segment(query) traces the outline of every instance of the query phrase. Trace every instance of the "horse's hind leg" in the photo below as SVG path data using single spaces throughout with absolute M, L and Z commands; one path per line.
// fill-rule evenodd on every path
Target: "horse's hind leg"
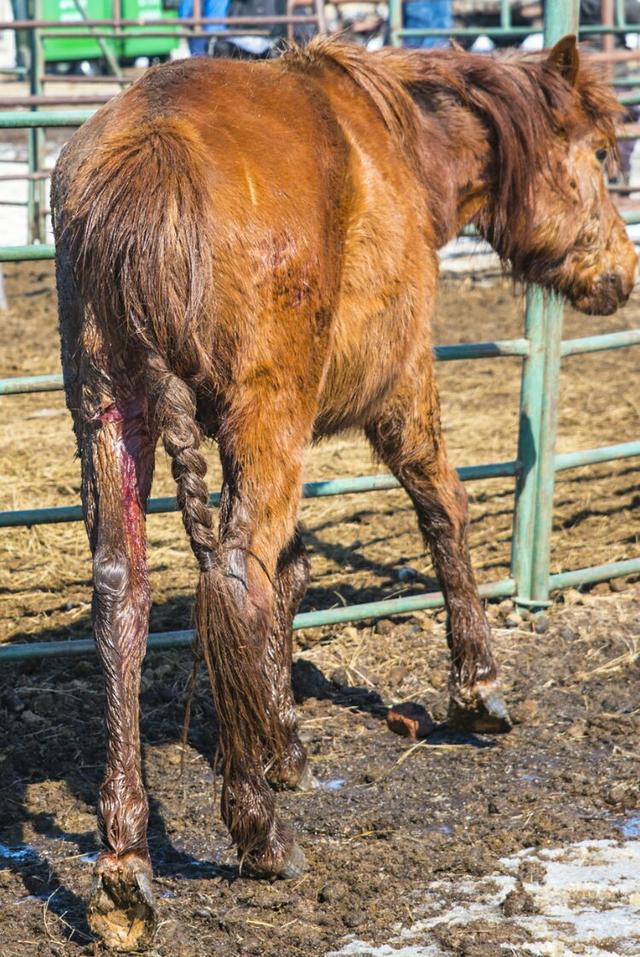
M 277 788 L 293 788 L 299 790 L 309 790 L 316 785 L 308 765 L 306 752 L 297 732 L 297 718 L 291 683 L 292 649 L 292 629 L 293 619 L 306 590 L 309 577 L 309 564 L 300 532 L 296 531 L 291 541 L 285 548 L 278 561 L 274 621 L 269 641 L 268 660 L 273 706 L 277 711 L 287 740 L 281 754 L 267 771 L 267 777 L 270 784 Z
M 283 677 L 290 656 L 276 636 L 281 634 L 275 622 L 280 614 L 277 580 L 279 558 L 293 537 L 300 492 L 303 448 L 311 428 L 291 420 L 278 436 L 277 419 L 264 402 L 259 415 L 247 421 L 236 418 L 233 433 L 223 434 L 219 441 L 224 477 L 220 506 L 220 539 L 214 566 L 210 569 L 211 591 L 208 600 L 208 620 L 198 627 L 212 681 L 223 761 L 222 814 L 236 846 L 242 868 L 259 876 L 293 877 L 301 872 L 305 860 L 290 830 L 276 817 L 275 796 L 267 781 L 268 768 L 281 767 L 292 742 L 292 716 L 281 712 Z
M 121 399 L 113 389 L 111 395 L 97 394 L 88 402 L 86 387 L 83 401 L 73 409 L 81 456 L 83 505 L 93 558 L 93 623 L 95 640 L 105 679 L 106 768 L 98 803 L 98 821 L 103 847 L 95 869 L 94 889 L 88 912 L 90 926 L 113 950 L 138 951 L 150 943 L 156 927 L 147 839 L 148 804 L 141 773 L 138 703 L 141 669 L 146 647 L 150 598 L 146 559 L 145 506 L 152 479 L 154 444 L 148 432 L 142 400 L 134 394 Z
M 445 600 L 448 614 L 447 635 L 451 658 L 449 723 L 467 730 L 501 732 L 510 730 L 509 718 L 499 689 L 496 664 L 490 646 L 490 627 L 479 596 L 471 564 L 467 541 L 467 495 L 448 460 L 445 442 L 440 429 L 439 403 L 431 354 L 425 352 L 418 363 L 404 378 L 375 422 L 368 427 L 367 434 L 376 452 L 394 473 L 412 499 L 424 539 L 431 552 L 435 569 Z

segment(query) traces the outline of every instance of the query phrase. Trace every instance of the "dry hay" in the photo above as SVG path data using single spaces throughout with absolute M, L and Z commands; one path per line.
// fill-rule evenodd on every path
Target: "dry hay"
M 312 585 L 304 607 L 310 609 L 398 596 L 434 586 L 431 564 L 424 554 L 405 494 L 394 491 L 314 500 L 303 504 L 302 516 L 312 560 Z M 81 523 L 3 530 L 0 548 L 0 641 L 87 635 L 90 597 L 90 560 Z M 552 572 L 640 555 L 637 512 L 640 501 L 637 458 L 561 473 L 557 481 Z M 3 453 L 0 477 L 0 509 L 78 504 L 79 477 L 70 424 L 61 392 L 5 398 L 0 434 Z M 454 463 L 460 465 L 515 458 L 520 377 L 517 358 L 439 364 L 445 424 Z M 559 452 L 624 441 L 639 436 L 640 422 L 637 387 L 640 353 L 638 348 L 564 359 L 559 432 Z M 54 280 L 51 265 L 18 264 L 5 269 L 10 309 L 2 315 L 0 376 L 54 372 L 59 369 Z M 437 343 L 513 337 L 521 335 L 521 304 L 505 280 L 473 282 L 467 279 L 443 283 L 434 338 Z M 178 515 L 153 515 L 148 520 L 153 597 L 152 631 L 189 626 L 195 570 Z M 480 581 L 490 581 L 508 574 L 514 482 L 505 479 L 467 484 L 471 499 L 471 548 Z M 308 454 L 307 480 L 380 472 L 360 436 L 342 436 L 312 449 Z M 565 337 L 637 327 L 640 299 L 637 294 L 627 308 L 611 319 L 585 317 L 567 310 Z M 158 452 L 154 496 L 175 494 L 164 455 Z M 399 582 L 396 572 L 406 564 L 419 573 L 415 581 Z M 219 471 L 214 448 L 210 452 L 212 489 L 219 485 Z

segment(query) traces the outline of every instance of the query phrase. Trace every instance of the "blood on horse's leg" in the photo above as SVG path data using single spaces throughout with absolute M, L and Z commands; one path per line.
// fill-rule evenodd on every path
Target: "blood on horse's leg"
M 292 629 L 293 619 L 306 590 L 309 577 L 309 564 L 300 534 L 298 530 L 281 555 L 278 564 L 273 628 L 269 638 L 268 664 L 273 705 L 278 714 L 287 738 L 283 751 L 267 770 L 267 779 L 274 788 L 290 788 L 298 790 L 309 790 L 315 788 L 316 783 L 308 764 L 306 752 L 297 732 L 297 718 L 291 684 L 292 648 Z
M 141 668 L 146 648 L 150 596 L 146 560 L 145 507 L 150 488 L 153 468 L 153 443 L 148 432 L 140 402 L 113 403 L 93 421 L 83 423 L 80 442 L 83 472 L 83 501 L 93 558 L 93 619 L 95 639 L 105 679 L 106 768 L 98 803 L 98 823 L 104 848 L 96 863 L 93 893 L 88 912 L 90 926 L 110 947 L 121 951 L 140 950 L 152 941 L 156 923 L 147 840 L 148 803 L 141 774 L 138 703 Z
M 463 729 L 498 733 L 510 730 L 511 724 L 500 690 L 496 665 L 490 645 L 490 627 L 478 593 L 467 544 L 467 496 L 454 469 L 449 465 L 445 442 L 440 429 L 439 400 L 434 378 L 432 357 L 429 352 L 417 366 L 421 374 L 405 377 L 367 433 L 375 451 L 395 474 L 412 499 L 425 543 L 431 551 L 435 571 L 444 596 L 448 614 L 447 639 L 451 653 L 450 696 L 449 723 Z

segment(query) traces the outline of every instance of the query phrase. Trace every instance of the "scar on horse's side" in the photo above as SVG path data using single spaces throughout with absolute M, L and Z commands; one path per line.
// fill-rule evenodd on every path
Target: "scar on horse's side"
M 195 58 L 154 68 L 96 113 L 63 148 L 52 182 L 64 379 L 82 464 L 82 500 L 94 565 L 94 633 L 105 676 L 107 756 L 97 811 L 103 846 L 88 916 L 93 930 L 115 949 L 137 950 L 150 944 L 156 926 L 147 838 L 148 804 L 141 773 L 138 700 L 150 605 L 144 516 L 158 439 L 170 457 L 184 524 L 200 571 L 196 600 L 196 627 L 215 702 L 223 767 L 222 813 L 238 852 L 243 874 L 292 878 L 305 864 L 293 831 L 276 815 L 276 789 L 312 786 L 313 780 L 298 731 L 290 680 L 293 617 L 308 584 L 308 565 L 297 523 L 305 448 L 316 438 L 356 426 L 409 494 L 446 602 L 451 656 L 449 721 L 459 727 L 486 732 L 509 731 L 510 724 L 468 551 L 466 495 L 447 457 L 431 350 L 430 327 L 438 280 L 437 249 L 473 222 L 516 275 L 562 293 L 582 312 L 611 314 L 628 298 L 635 278 L 636 254 L 606 190 L 602 164 L 614 158 L 616 101 L 593 66 L 581 60 L 572 36 L 542 55 L 480 56 L 458 50 L 369 52 L 319 38 L 275 61 L 256 64 Z M 223 469 L 219 530 L 213 529 L 202 437 L 216 439 Z

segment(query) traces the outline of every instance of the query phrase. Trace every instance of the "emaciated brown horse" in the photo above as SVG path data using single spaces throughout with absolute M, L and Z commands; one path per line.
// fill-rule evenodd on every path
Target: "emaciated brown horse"
M 145 547 L 145 506 L 150 491 L 156 442 L 161 439 L 172 461 L 183 518 L 200 570 L 196 607 L 197 634 L 213 688 L 223 760 L 222 812 L 246 873 L 292 877 L 305 861 L 291 831 L 276 817 L 273 788 L 311 786 L 312 780 L 298 734 L 290 684 L 292 619 L 307 583 L 307 563 L 297 525 L 304 449 L 317 437 L 358 426 L 410 495 L 446 601 L 452 662 L 450 722 L 465 728 L 498 732 L 510 727 L 466 546 L 466 496 L 449 462 L 442 434 L 429 333 L 438 277 L 437 249 L 473 221 L 519 278 L 559 291 L 583 312 L 609 314 L 628 298 L 634 282 L 637 257 L 605 189 L 602 164 L 614 150 L 615 100 L 568 37 L 547 55 L 492 58 L 457 51 L 367 53 L 355 47 L 318 40 L 266 64 L 196 59 L 155 68 L 100 110 L 71 138 L 56 167 L 53 188 L 64 377 L 82 462 L 82 499 L 93 557 L 95 637 L 106 680 L 107 766 L 97 811 L 103 844 L 89 916 L 93 929 L 118 949 L 140 948 L 150 941 L 155 921 L 146 833 L 148 808 L 141 772 L 137 698 L 150 606 Z M 219 534 L 213 530 L 201 443 L 204 435 L 216 439 L 224 471 Z

